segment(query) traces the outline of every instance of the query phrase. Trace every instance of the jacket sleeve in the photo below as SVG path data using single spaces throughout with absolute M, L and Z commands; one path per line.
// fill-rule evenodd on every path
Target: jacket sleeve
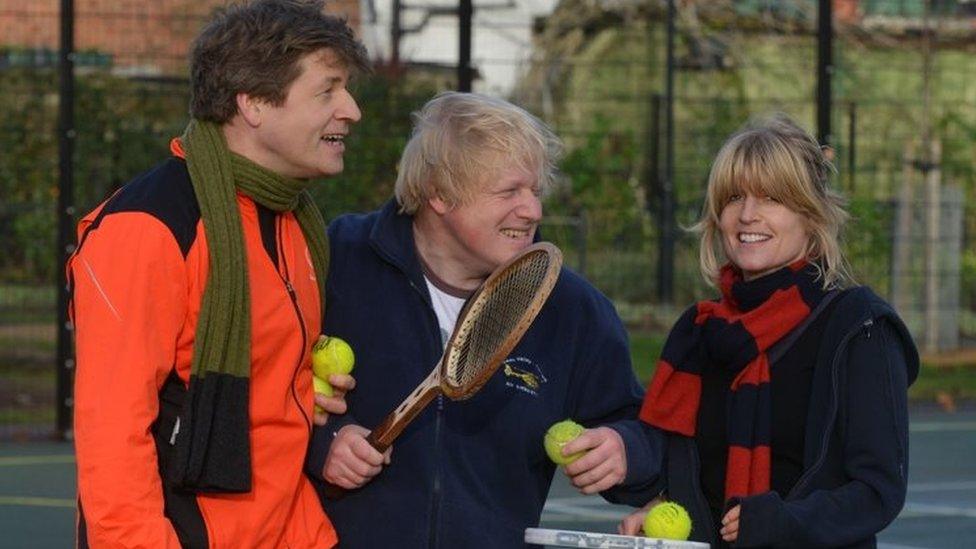
M 661 467 L 663 440 L 661 433 L 636 418 L 645 393 L 633 373 L 626 333 L 619 318 L 608 303 L 585 328 L 586 338 L 581 338 L 583 353 L 578 362 L 570 392 L 570 416 L 587 427 L 606 426 L 620 433 L 626 450 L 627 473 L 623 483 L 601 493 L 608 502 L 640 506 L 652 498 L 653 483 L 657 480 Z
M 326 424 L 322 426 L 316 426 L 313 430 L 306 457 L 305 466 L 306 475 L 315 481 L 324 482 L 323 471 L 324 465 L 334 439 L 339 430 L 344 426 L 358 423 L 349 412 L 345 414 L 331 414 Z
M 186 315 L 187 289 L 185 266 L 180 248 L 164 224 L 144 213 L 128 212 L 109 215 L 91 232 L 68 266 L 74 283 L 73 307 L 76 332 L 77 368 L 75 379 L 75 438 L 80 506 L 90 547 L 180 547 L 175 530 L 164 514 L 164 506 L 155 445 L 150 429 L 158 413 L 158 391 L 175 364 L 177 339 Z
M 737 546 L 754 546 L 827 547 L 845 545 L 869 538 L 883 529 L 895 518 L 903 506 L 907 487 L 908 431 L 907 406 L 907 352 L 898 333 L 888 320 L 879 320 L 852 338 L 846 360 L 846 388 L 839 394 L 847 411 L 845 424 L 836 427 L 843 435 L 841 442 L 847 482 L 835 488 L 816 490 L 803 499 L 784 501 L 774 491 L 741 500 L 740 531 Z

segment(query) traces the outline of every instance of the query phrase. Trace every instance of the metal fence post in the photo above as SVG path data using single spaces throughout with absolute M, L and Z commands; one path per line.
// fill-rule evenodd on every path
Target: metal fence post
M 831 80 L 833 69 L 832 44 L 833 37 L 832 20 L 832 0 L 819 0 L 818 13 L 818 47 L 817 80 L 817 129 L 819 142 L 825 146 L 833 146 L 834 142 L 831 130 Z
M 848 174 L 848 191 L 853 194 L 856 188 L 856 170 L 857 164 L 856 159 L 857 143 L 856 139 L 857 131 L 857 103 L 853 101 L 849 102 L 848 138 L 847 154 Z
M 585 277 L 587 266 L 587 248 L 588 226 L 586 210 L 581 208 L 577 214 L 577 221 L 575 229 L 578 253 L 578 271 L 580 275 Z
M 658 273 L 659 282 L 658 289 L 658 300 L 663 303 L 671 303 L 673 299 L 673 291 L 675 239 L 674 220 L 674 94 L 675 50 L 674 46 L 676 13 L 675 0 L 668 0 L 667 25 L 667 56 L 665 106 L 665 172 L 660 187 L 660 239 Z
M 472 0 L 459 0 L 458 14 L 459 36 L 459 53 L 457 70 L 458 86 L 458 91 L 465 92 L 470 92 L 472 89 L 472 73 L 470 64 L 472 44 L 472 30 L 473 4 Z
M 57 333 L 56 380 L 56 432 L 61 439 L 71 438 L 73 399 L 71 388 L 74 359 L 72 345 L 72 329 L 67 315 L 68 297 L 66 274 L 62 265 L 74 250 L 72 231 L 74 222 L 73 157 L 75 136 L 74 117 L 74 0 L 61 0 L 59 75 L 60 84 L 59 97 L 59 188 L 57 212 L 58 226 L 56 259 L 57 319 L 58 324 Z

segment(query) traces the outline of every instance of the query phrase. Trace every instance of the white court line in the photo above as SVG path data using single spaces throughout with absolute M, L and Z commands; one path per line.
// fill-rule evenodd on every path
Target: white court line
M 965 507 L 961 507 L 921 503 L 906 502 L 902 512 L 921 515 L 976 518 L 976 509 Z
M 976 421 L 959 421 L 955 422 L 909 422 L 909 432 L 940 432 L 963 431 L 976 431 Z
M 33 497 L 13 496 L 0 496 L 0 506 L 29 506 L 73 508 L 77 505 L 75 500 L 63 498 Z
M 908 486 L 908 492 L 957 491 L 976 490 L 976 481 L 945 481 L 941 482 L 915 483 L 910 483 Z
M 878 542 L 877 549 L 928 549 L 927 547 L 906 545 L 881 542 Z
M 34 455 L 32 456 L 10 456 L 0 457 L 0 466 L 15 466 L 36 465 L 74 463 L 75 459 L 73 455 Z
M 570 515 L 574 518 L 604 519 L 618 521 L 628 514 L 622 510 L 618 510 L 610 508 L 605 510 L 595 509 L 590 506 L 547 501 L 543 510 L 544 513 L 553 513 L 565 515 Z M 572 498 L 560 498 L 560 499 L 567 500 Z
M 558 498 L 551 498 L 547 499 L 547 505 L 550 503 L 554 504 L 567 505 L 575 507 L 602 507 L 600 506 L 608 507 L 612 505 L 598 496 L 574 496 Z M 620 506 L 624 508 L 629 506 Z

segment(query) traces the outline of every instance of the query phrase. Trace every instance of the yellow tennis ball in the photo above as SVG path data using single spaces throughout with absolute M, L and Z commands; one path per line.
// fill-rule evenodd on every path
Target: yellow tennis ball
M 349 344 L 340 338 L 321 335 L 312 348 L 312 366 L 314 374 L 327 381 L 330 374 L 349 374 L 353 368 L 355 360 L 353 352 Z
M 562 455 L 561 450 L 565 444 L 577 438 L 584 431 L 584 427 L 573 421 L 568 419 L 553 424 L 547 431 L 544 437 L 544 447 L 547 454 L 552 461 L 559 465 L 566 465 L 574 461 L 585 454 L 585 450 L 566 456 Z
M 643 527 L 646 537 L 667 539 L 683 541 L 688 539 L 692 528 L 691 520 L 686 510 L 679 504 L 672 502 L 664 502 L 656 505 L 646 514 Z
M 317 376 L 313 375 L 312 382 L 313 380 L 313 389 L 315 393 L 320 393 L 329 397 L 333 396 L 334 392 L 332 386 L 326 381 Z M 320 406 L 316 405 L 314 406 L 315 412 L 320 413 L 325 411 Z

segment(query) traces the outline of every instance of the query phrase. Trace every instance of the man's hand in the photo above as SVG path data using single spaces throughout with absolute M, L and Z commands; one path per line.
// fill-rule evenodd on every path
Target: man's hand
M 741 505 L 736 505 L 726 513 L 722 520 L 722 526 L 720 530 L 723 540 L 729 543 L 733 543 L 737 540 L 739 529 L 739 522 L 741 507 Z
M 624 480 L 627 471 L 626 454 L 622 437 L 614 430 L 608 427 L 599 427 L 592 429 L 587 429 L 577 438 L 563 446 L 563 455 L 569 455 L 586 449 L 586 454 L 564 468 L 572 484 L 584 494 L 593 494 L 607 489 L 619 484 Z
M 364 485 L 381 471 L 383 466 L 390 463 L 391 448 L 382 454 L 372 447 L 366 439 L 370 431 L 358 425 L 347 425 L 340 429 L 332 443 L 323 468 L 323 477 L 327 482 L 348 490 L 358 488 Z
M 342 414 L 346 412 L 347 407 L 344 395 L 355 387 L 355 380 L 351 375 L 341 374 L 331 374 L 327 380 L 333 389 L 334 394 L 331 398 L 320 393 L 315 393 L 314 397 L 316 405 L 322 408 L 322 411 L 315 410 L 313 420 L 314 424 L 320 426 L 325 425 L 330 414 Z
M 635 536 L 641 534 L 646 516 L 650 509 L 659 503 L 664 501 L 660 496 L 651 501 L 642 508 L 626 516 L 618 526 L 618 534 L 625 535 Z

